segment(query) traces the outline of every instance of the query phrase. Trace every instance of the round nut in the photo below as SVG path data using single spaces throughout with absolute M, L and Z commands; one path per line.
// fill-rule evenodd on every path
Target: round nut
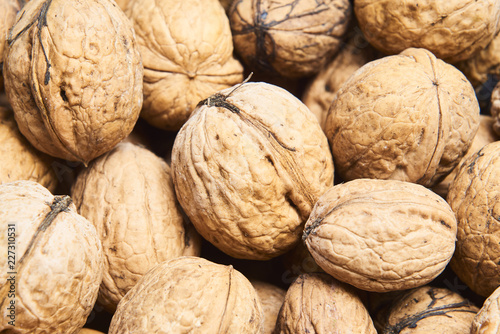
M 383 292 L 413 288 L 427 284 L 442 272 L 452 257 L 455 247 L 457 224 L 454 213 L 444 199 L 427 188 L 413 183 L 390 180 L 359 179 L 334 186 L 322 195 L 315 206 L 305 226 L 303 240 L 318 265 L 335 278 L 367 291 Z
M 491 107 L 490 111 L 492 116 L 494 120 L 492 127 L 494 132 L 499 136 L 500 136 L 500 81 L 494 88 L 492 93 L 491 96 Z
M 155 333 L 163 331 L 167 328 L 169 333 L 187 333 L 200 334 L 233 333 L 247 334 L 262 333 L 263 327 L 263 317 L 261 305 L 255 290 L 249 281 L 239 272 L 232 267 L 213 263 L 202 258 L 192 257 L 182 257 L 158 264 L 145 275 L 137 283 L 120 302 L 110 324 L 109 334 L 123 334 L 127 333 L 144 334 Z
M 0 278 L 3 283 L 0 289 L 1 322 L 0 332 L 20 334 L 39 334 L 43 333 L 66 334 L 77 334 L 85 323 L 96 301 L 103 272 L 103 263 L 102 248 L 95 229 L 90 222 L 78 214 L 69 196 L 53 196 L 47 189 L 32 181 L 17 181 L 0 185 L 0 231 L 0 247 L 14 253 L 14 257 L 0 256 Z M 13 300 L 15 309 L 13 318 L 8 318 L 11 313 L 8 307 L 12 305 Z
M 354 10 L 360 26 L 368 41 L 378 49 L 388 54 L 395 54 L 411 47 L 427 49 L 443 60 L 452 63 L 469 58 L 475 52 L 484 48 L 493 38 L 498 30 L 500 14 L 500 3 L 495 0 L 451 0 L 446 2 L 430 0 L 408 0 L 403 5 L 399 2 L 388 0 L 355 0 L 354 5 Z
M 390 309 L 382 333 L 420 334 L 435 333 L 460 334 L 470 334 L 471 323 L 478 309 L 476 306 L 459 294 L 444 288 L 437 288 L 428 286 L 424 286 L 410 291 L 397 300 Z
M 313 273 L 300 275 L 290 286 L 287 292 L 277 320 L 275 334 L 310 333 L 312 334 L 341 333 L 377 334 L 375 328 L 367 310 L 353 288 L 348 285 L 338 281 L 325 273 Z
M 449 190 L 447 200 L 456 215 L 458 223 L 456 250 L 450 263 L 451 267 L 458 277 L 475 292 L 480 295 L 487 297 L 500 285 L 500 169 L 500 140 L 485 146 L 467 159 L 463 161 Z
M 481 308 L 476 315 L 473 320 L 471 329 L 470 334 L 497 334 L 500 327 L 500 286 L 485 300 Z
M 326 138 L 315 117 L 302 102 L 284 89 L 265 83 L 247 83 L 237 87 L 222 91 L 202 102 L 176 136 L 172 153 L 172 174 L 177 196 L 182 207 L 200 234 L 219 249 L 231 256 L 238 258 L 266 260 L 287 252 L 299 241 L 303 226 L 314 204 L 321 194 L 333 184 L 333 163 Z
M 144 65 L 144 105 L 140 116 L 153 126 L 166 130 L 179 130 L 189 117 L 197 103 L 220 90 L 227 88 L 243 80 L 243 68 L 240 62 L 233 57 L 233 45 L 229 21 L 219 0 L 130 0 L 126 12 L 134 25 Z
M 168 165 L 160 158 L 146 149 L 130 143 L 120 143 L 111 151 L 93 161 L 88 168 L 82 171 L 78 176 L 72 190 L 72 196 L 79 213 L 93 223 L 101 240 L 106 261 L 98 302 L 111 312 L 115 310 L 118 303 L 146 272 L 158 263 L 185 255 L 199 255 L 200 247 L 200 239 L 193 227 L 185 222 L 179 205 L 176 199 Z
M 112 2 L 105 0 L 80 1 L 72 0 L 30 0 L 21 10 L 8 37 L 9 45 L 4 65 L 5 90 L 13 108 L 20 131 L 39 150 L 59 158 L 87 163 L 96 157 L 110 150 L 131 132 L 138 118 L 142 102 L 142 91 L 143 69 L 132 26 L 122 11 Z
M 251 282 L 260 300 L 263 312 L 264 320 L 264 328 L 261 334 L 272 334 L 275 328 L 277 318 L 281 307 L 285 299 L 286 291 L 272 284 L 261 281 L 252 280 Z
M 325 130 L 330 141 L 336 169 L 341 177 L 346 181 L 358 178 L 392 179 L 418 183 L 429 187 L 438 183 L 455 168 L 470 146 L 479 126 L 479 105 L 473 88 L 461 72 L 454 67 L 434 57 L 429 51 L 422 49 L 407 49 L 399 55 L 385 57 L 368 63 L 355 72 L 341 88 L 333 101 L 326 120 Z
M 279 1 L 257 0 L 239 0 L 234 2 L 230 9 L 229 14 L 235 49 L 248 65 L 255 68 L 280 74 L 285 77 L 303 77 L 317 73 L 339 49 L 350 22 L 352 14 L 352 6 L 349 0 L 327 0 L 323 1 L 307 0 L 283 0 Z
M 0 168 L 0 183 L 4 183 L 22 180 L 29 180 L 39 183 L 50 191 L 54 191 L 58 183 L 57 176 L 54 169 L 51 165 L 54 159 L 36 150 L 32 146 L 19 131 L 13 115 L 12 111 L 0 106 L 0 155 L 1 159 Z

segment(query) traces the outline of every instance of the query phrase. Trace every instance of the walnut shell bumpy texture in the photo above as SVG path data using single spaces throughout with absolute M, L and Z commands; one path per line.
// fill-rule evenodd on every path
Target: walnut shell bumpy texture
M 144 105 L 140 116 L 153 126 L 166 130 L 179 130 L 188 118 L 198 102 L 221 90 L 229 87 L 243 80 L 243 66 L 233 56 L 233 44 L 229 21 L 219 0 L 130 0 L 125 12 L 134 25 L 144 64 Z
M 469 334 L 472 321 L 478 309 L 475 305 L 463 297 L 459 294 L 444 288 L 437 288 L 429 286 L 424 286 L 419 288 L 412 290 L 394 302 L 388 312 L 384 328 L 379 332 L 383 334 L 418 334 L 439 333 L 454 334 Z
M 450 265 L 459 278 L 478 294 L 487 297 L 500 285 L 500 167 L 500 140 L 485 146 L 463 162 L 448 192 L 447 200 L 456 215 L 458 223 L 456 250 Z
M 378 49 L 388 54 L 396 54 L 410 47 L 425 48 L 447 62 L 452 63 L 469 58 L 475 52 L 484 48 L 493 38 L 497 34 L 500 15 L 500 3 L 495 0 L 459 0 L 441 1 L 427 0 L 423 1 L 411 0 L 403 2 L 388 0 L 354 0 L 354 10 L 360 26 L 368 41 Z
M 442 272 L 452 257 L 455 247 L 457 224 L 454 213 L 444 199 L 423 186 L 408 182 L 389 180 L 359 179 L 334 186 L 321 196 L 306 223 L 303 237 L 306 245 L 317 264 L 334 277 L 364 290 L 378 292 L 408 289 L 424 285 L 431 281 Z
M 349 0 L 281 0 L 277 1 L 261 0 L 235 0 L 230 8 L 229 15 L 235 48 L 238 53 L 248 65 L 254 68 L 276 73 L 285 77 L 303 77 L 317 73 L 321 68 L 340 48 L 352 16 L 352 7 Z
M 346 284 L 338 281 L 324 273 L 302 274 L 292 283 L 288 289 L 276 323 L 275 334 L 286 334 L 305 333 L 316 334 L 339 333 L 376 334 L 375 328 L 367 310 L 353 288 Z
M 103 0 L 31 0 L 23 7 L 8 37 L 8 48 L 4 65 L 5 88 L 21 132 L 38 149 L 53 156 L 86 164 L 96 157 L 110 150 L 131 132 L 138 118 L 142 102 L 142 85 L 143 69 L 132 26 L 127 18 L 114 2 Z
M 392 179 L 418 183 L 429 187 L 438 183 L 455 168 L 470 146 L 479 126 L 479 105 L 473 88 L 461 72 L 454 67 L 438 59 L 428 51 L 423 49 L 408 49 L 398 55 L 385 57 L 368 63 L 355 72 L 341 88 L 332 103 L 326 121 L 325 130 L 330 142 L 336 169 L 341 177 L 346 181 L 358 178 Z
M 499 137 L 500 135 L 500 83 L 498 83 L 494 88 L 492 93 L 491 96 L 491 109 L 490 107 L 491 116 L 493 117 L 494 121 L 492 125 L 493 130 Z
M 302 102 L 284 89 L 265 83 L 247 83 L 237 87 L 221 91 L 201 103 L 177 135 L 172 152 L 172 173 L 177 196 L 184 210 L 198 231 L 202 236 L 228 255 L 238 258 L 266 260 L 284 253 L 289 250 L 299 241 L 303 226 L 318 197 L 333 184 L 333 163 L 326 138 L 315 117 Z
M 129 291 L 119 304 L 110 324 L 109 334 L 118 334 L 133 333 L 138 334 L 161 333 L 182 333 L 205 334 L 229 333 L 256 334 L 262 333 L 263 327 L 263 317 L 261 305 L 255 290 L 249 281 L 239 272 L 231 267 L 213 263 L 203 258 L 191 257 L 181 257 L 160 264 L 156 266 L 138 281 L 136 286 Z
M 263 312 L 264 320 L 264 324 L 262 334 L 272 334 L 275 328 L 277 318 L 281 307 L 285 299 L 286 291 L 275 285 L 262 281 L 251 280 L 251 282 L 260 300 Z
M 199 255 L 200 239 L 191 224 L 185 223 L 180 207 L 176 199 L 168 165 L 161 159 L 146 149 L 130 143 L 120 143 L 111 151 L 93 161 L 90 166 L 79 174 L 72 189 L 72 197 L 79 212 L 95 225 L 103 246 L 106 262 L 98 302 L 110 311 L 114 311 L 118 303 L 146 272 L 158 263 L 185 255 Z
M 102 248 L 95 229 L 90 222 L 78 214 L 69 196 L 53 196 L 47 189 L 32 181 L 17 181 L 0 185 L 0 217 L 1 225 L 0 245 L 7 251 L 8 242 L 15 238 L 15 250 L 9 249 L 16 254 L 15 268 L 9 267 L 13 264 L 7 261 L 7 256 L 0 257 L 0 278 L 3 282 L 0 288 L 1 313 L 0 332 L 15 334 L 35 334 L 39 333 L 76 334 L 85 323 L 96 301 L 103 272 L 103 263 Z M 8 308 L 12 303 L 11 293 L 15 293 L 15 310 L 13 319 L 8 317 L 12 314 Z M 15 280 L 15 290 L 10 286 Z M 12 282 L 12 271 L 16 272 Z M 14 320 L 14 326 L 8 322 Z M 15 232 L 15 236 L 7 232 Z
M 478 312 L 474 318 L 472 323 L 471 334 L 494 334 L 499 333 L 500 329 L 500 286 L 485 300 L 481 308 Z
M 57 176 L 54 169 L 51 164 L 55 160 L 33 148 L 31 144 L 25 139 L 19 131 L 12 111 L 1 106 L 0 107 L 0 183 L 4 183 L 22 180 L 31 180 L 39 183 L 50 191 L 54 191 L 58 182 Z

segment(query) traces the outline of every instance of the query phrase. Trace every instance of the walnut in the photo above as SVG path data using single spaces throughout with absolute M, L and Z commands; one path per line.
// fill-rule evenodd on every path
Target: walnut
M 389 56 L 370 62 L 359 69 L 343 85 L 335 97 L 328 113 L 325 126 L 326 133 L 330 141 L 336 169 L 341 177 L 346 181 L 358 178 L 392 179 L 418 183 L 429 187 L 438 183 L 455 168 L 470 146 L 479 126 L 479 107 L 474 90 L 463 74 L 454 67 L 436 58 L 429 52 L 423 49 L 407 49 L 399 55 Z
M 494 88 L 492 93 L 491 96 L 491 108 L 490 110 L 492 118 L 493 116 L 494 121 L 492 125 L 493 130 L 499 137 L 500 135 L 500 81 Z
M 365 291 L 384 292 L 414 288 L 428 283 L 442 272 L 452 257 L 455 247 L 457 224 L 454 213 L 444 199 L 430 190 L 420 185 L 407 182 L 390 180 L 358 179 L 332 187 L 321 196 L 314 208 L 305 226 L 303 240 L 317 264 L 334 277 Z
M 275 334 L 284 334 L 307 333 L 315 334 L 328 333 L 356 333 L 360 334 L 367 333 L 376 334 L 375 328 L 367 310 L 353 288 L 346 284 L 338 281 L 324 273 L 302 274 L 292 283 L 287 292 L 277 320 Z
M 302 102 L 284 89 L 265 83 L 247 83 L 220 92 L 201 102 L 190 118 L 176 136 L 172 153 L 172 174 L 177 196 L 182 207 L 200 234 L 219 249 L 231 256 L 238 258 L 265 260 L 287 252 L 299 241 L 303 226 L 314 204 L 321 194 L 333 184 L 333 163 L 326 138 L 315 117 Z
M 258 296 L 262 306 L 264 319 L 264 329 L 261 334 L 272 334 L 275 328 L 277 318 L 281 307 L 285 299 L 286 291 L 277 286 L 263 281 L 251 280 L 251 282 Z
M 198 102 L 221 90 L 229 87 L 243 80 L 243 68 L 240 62 L 233 57 L 233 45 L 229 21 L 219 0 L 130 0 L 125 13 L 133 22 L 144 63 L 144 105 L 140 116 L 153 126 L 166 130 L 179 130 L 188 118 Z
M 487 297 L 500 285 L 500 212 L 500 141 L 496 141 L 485 146 L 467 159 L 463 161 L 449 190 L 447 200 L 456 215 L 458 223 L 456 250 L 450 263 L 451 267 L 458 277 L 475 292 L 480 295 Z
M 0 257 L 0 278 L 3 283 L 0 289 L 0 299 L 1 315 L 0 332 L 15 334 L 41 334 L 45 333 L 64 334 L 77 334 L 85 323 L 95 303 L 103 273 L 103 264 L 102 247 L 95 229 L 90 222 L 78 214 L 69 196 L 54 196 L 44 187 L 34 181 L 17 181 L 0 185 L 0 230 L 0 243 L 7 256 L 8 245 L 14 244 L 14 248 L 9 248 L 16 258 L 4 256 Z M 9 318 L 10 312 L 8 308 L 14 299 L 14 318 Z M 13 281 L 15 288 L 10 288 Z
M 142 85 L 143 69 L 132 26 L 124 14 L 113 1 L 101 0 L 84 1 L 68 0 L 30 0 L 21 10 L 8 37 L 9 44 L 4 65 L 5 89 L 14 111 L 21 133 L 38 149 L 53 156 L 86 164 L 96 157 L 110 150 L 131 132 L 138 118 L 142 102 Z
M 500 286 L 485 300 L 481 308 L 476 315 L 473 320 L 471 329 L 470 334 L 497 334 L 500 327 Z
M 276 1 L 264 0 L 235 0 L 230 8 L 229 15 L 235 48 L 238 53 L 248 65 L 254 68 L 276 73 L 286 77 L 303 77 L 315 74 L 339 50 L 349 25 L 352 14 L 352 6 L 349 0 L 280 0 Z
M 418 334 L 436 333 L 459 334 L 469 334 L 472 321 L 478 309 L 475 305 L 457 293 L 444 288 L 437 288 L 429 286 L 425 286 L 412 290 L 395 301 L 388 313 L 384 328 L 380 333 L 387 334 Z
M 72 190 L 72 196 L 79 213 L 94 224 L 101 240 L 106 261 L 98 302 L 112 312 L 116 309 L 116 305 L 147 271 L 160 262 L 185 255 L 199 255 L 200 241 L 193 227 L 185 222 L 179 205 L 176 199 L 168 165 L 161 159 L 146 149 L 130 143 L 120 143 L 111 151 L 93 161 L 90 166 L 79 174 Z
M 354 5 L 354 10 L 360 26 L 369 42 L 377 48 L 388 54 L 396 54 L 410 47 L 423 48 L 428 50 L 447 62 L 452 63 L 467 59 L 475 52 L 482 49 L 493 39 L 499 28 L 500 4 L 497 0 L 453 0 L 449 1 L 421 0 L 410 0 L 403 3 L 389 0 L 355 0 Z
M 127 333 L 144 334 L 164 332 L 177 333 L 209 334 L 214 333 L 232 333 L 249 334 L 262 333 L 263 327 L 263 317 L 261 305 L 255 290 L 249 281 L 239 272 L 231 266 L 220 265 L 201 258 L 193 257 L 181 257 L 157 265 L 145 275 L 137 283 L 120 302 L 110 324 L 109 334 L 123 334 Z

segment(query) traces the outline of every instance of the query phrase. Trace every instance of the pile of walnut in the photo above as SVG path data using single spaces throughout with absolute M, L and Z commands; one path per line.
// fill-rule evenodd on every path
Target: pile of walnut
M 500 320 L 500 83 L 500 0 L 399 1 L 391 0 L 0 0 L 0 253 L 0 334 L 177 333 L 291 333 L 499 333 Z

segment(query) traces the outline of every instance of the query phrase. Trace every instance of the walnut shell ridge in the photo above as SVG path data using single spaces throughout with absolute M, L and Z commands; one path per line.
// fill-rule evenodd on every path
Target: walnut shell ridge
M 472 323 L 471 334 L 494 334 L 500 332 L 500 286 L 485 300 L 481 308 L 478 312 L 474 318 Z

